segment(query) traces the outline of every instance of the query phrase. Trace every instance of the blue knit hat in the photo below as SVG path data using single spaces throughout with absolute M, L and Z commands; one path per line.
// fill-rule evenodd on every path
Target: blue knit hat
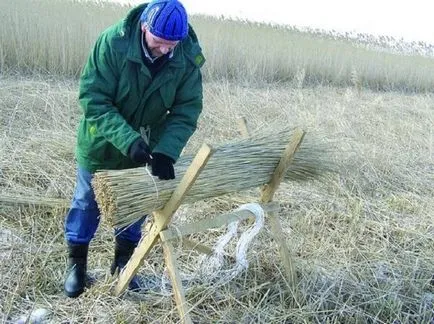
M 184 39 L 188 33 L 188 20 L 186 11 L 183 5 L 177 0 L 152 0 L 143 11 L 140 18 L 141 23 L 145 23 L 151 33 L 156 36 L 166 40 L 176 41 Z

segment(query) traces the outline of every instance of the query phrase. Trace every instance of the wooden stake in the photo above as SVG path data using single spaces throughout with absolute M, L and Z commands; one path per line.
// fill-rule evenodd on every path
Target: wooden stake
M 271 228 L 272 234 L 273 232 L 274 239 L 277 244 L 279 253 L 285 270 L 286 271 L 285 276 L 287 280 L 289 287 L 294 290 L 297 280 L 295 267 L 294 262 L 292 258 L 290 250 L 286 242 L 285 238 L 279 218 L 279 214 L 271 211 L 268 215 L 270 222 Z
M 250 133 L 248 129 L 247 122 L 245 117 L 242 117 L 238 119 L 238 127 L 241 134 L 242 138 L 246 139 L 250 137 Z
M 124 292 L 132 278 L 137 272 L 144 259 L 158 240 L 160 232 L 166 228 L 173 215 L 182 203 L 183 200 L 201 172 L 212 155 L 215 150 L 206 144 L 203 144 L 201 148 L 186 171 L 178 186 L 174 191 L 171 197 L 166 204 L 161 210 L 155 211 L 153 213 L 154 222 L 148 234 L 142 238 L 126 266 L 120 274 L 118 282 L 115 288 L 114 294 L 118 296 Z
M 186 301 L 184 291 L 178 270 L 176 258 L 174 254 L 174 247 L 170 241 L 166 241 L 162 243 L 166 266 L 167 266 L 169 276 L 171 280 L 175 299 L 177 306 L 178 311 L 181 318 L 182 323 L 188 324 L 193 323 L 188 313 L 189 309 L 188 305 Z

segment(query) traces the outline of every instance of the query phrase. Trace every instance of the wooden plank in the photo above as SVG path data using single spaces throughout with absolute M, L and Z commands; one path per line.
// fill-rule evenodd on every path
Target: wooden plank
M 144 259 L 149 253 L 151 249 L 156 243 L 160 233 L 163 228 L 157 224 L 153 224 L 147 235 L 142 238 L 126 266 L 119 274 L 119 278 L 114 290 L 114 294 L 118 296 L 122 294 L 128 286 L 129 283 L 133 277 L 137 272 Z
M 245 139 L 249 138 L 250 137 L 250 133 L 247 125 L 247 121 L 245 117 L 242 117 L 238 119 L 238 126 L 241 136 Z
M 200 253 L 208 255 L 210 255 L 214 253 L 213 249 L 207 246 L 193 240 L 185 238 L 182 238 L 182 247 L 183 247 L 190 250 L 195 250 Z M 162 242 L 168 241 L 170 240 L 164 237 L 165 233 L 168 233 L 165 231 L 161 231 L 160 236 Z M 232 262 L 236 262 L 236 259 L 232 256 L 224 256 L 227 258 Z
M 153 212 L 153 216 L 154 222 L 148 234 L 142 238 L 126 266 L 120 273 L 118 282 L 113 293 L 118 296 L 124 292 L 132 278 L 137 272 L 144 259 L 158 240 L 160 232 L 166 228 L 177 208 L 181 205 L 182 201 L 210 158 L 214 151 L 211 147 L 204 143 L 201 148 L 193 160 L 171 197 L 168 201 L 163 209 Z
M 284 153 L 275 170 L 269 183 L 262 188 L 261 199 L 261 203 L 267 203 L 272 201 L 274 194 L 281 182 L 293 158 L 294 154 L 300 145 L 303 139 L 305 132 L 297 127 L 289 143 L 285 149 Z
M 273 174 L 269 183 L 262 188 L 261 197 L 260 201 L 263 203 L 271 202 L 277 189 L 281 182 L 293 158 L 294 154 L 299 147 L 305 134 L 303 130 L 297 128 L 285 150 L 281 159 Z M 289 247 L 286 243 L 285 237 L 280 222 L 278 213 L 274 212 L 267 213 L 271 223 L 271 231 L 275 241 L 278 246 L 279 253 L 285 270 L 285 274 L 289 287 L 294 291 L 296 283 L 296 271 Z
M 189 308 L 186 300 L 184 290 L 182 286 L 182 282 L 178 270 L 176 258 L 174 254 L 174 249 L 172 244 L 169 240 L 162 243 L 165 261 L 170 279 L 171 279 L 176 305 L 181 318 L 181 323 L 193 323 L 188 313 Z
M 207 162 L 214 152 L 216 150 L 204 143 L 201 148 L 191 163 L 178 186 L 174 191 L 171 197 L 160 211 L 158 211 L 158 214 L 165 215 L 173 215 L 182 203 L 183 200 L 199 175 L 205 166 Z M 160 219 L 158 217 L 154 219 L 157 222 L 165 222 L 164 218 Z
M 190 239 L 182 238 L 182 243 L 183 247 L 184 247 L 191 250 L 195 250 L 202 254 L 209 255 L 213 254 L 215 251 L 211 248 L 207 246 Z M 236 262 L 236 258 L 234 256 L 228 255 L 224 257 L 227 258 L 230 262 L 234 263 Z
M 169 240 L 178 238 L 180 236 L 184 236 L 201 232 L 203 232 L 209 229 L 218 228 L 228 224 L 234 221 L 242 221 L 250 218 L 254 219 L 254 214 L 247 210 L 240 210 L 229 213 L 218 215 L 210 219 L 205 219 L 198 221 L 194 223 L 182 225 L 176 227 L 176 231 L 171 229 L 170 228 L 164 231 L 164 238 Z M 264 210 L 266 212 L 279 210 L 280 207 L 278 203 L 270 202 L 272 203 L 261 204 L 261 206 Z
M 281 257 L 282 263 L 286 272 L 286 278 L 288 282 L 289 287 L 293 290 L 296 285 L 296 281 L 297 281 L 295 265 L 292 256 L 291 252 L 286 242 L 279 218 L 279 214 L 275 212 L 271 212 L 267 214 L 270 221 L 271 229 L 274 239 L 278 247 L 278 250 Z
M 186 238 L 182 238 L 182 246 L 190 250 L 196 250 L 201 253 L 206 254 L 210 254 L 214 251 L 211 248 L 200 243 Z M 160 238 L 161 242 L 172 241 L 177 239 L 181 239 L 181 238 L 171 231 L 172 230 L 166 229 L 168 230 L 161 231 L 160 234 Z
M 190 250 L 195 250 L 201 253 L 206 254 L 208 255 L 213 253 L 213 249 L 200 243 L 186 238 L 182 238 L 182 247 L 184 247 Z M 160 233 L 160 236 L 161 242 L 171 241 L 180 237 L 173 236 L 172 238 L 173 232 L 172 234 L 170 230 L 165 230 Z M 167 237 L 168 234 L 171 235 L 170 237 Z
M 204 254 L 209 255 L 213 254 L 213 249 L 207 246 L 195 241 L 189 239 L 183 238 L 182 241 L 182 245 L 191 250 L 193 249 L 199 252 Z

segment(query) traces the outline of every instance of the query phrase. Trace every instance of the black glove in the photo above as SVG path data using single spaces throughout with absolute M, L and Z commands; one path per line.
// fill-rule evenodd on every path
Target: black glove
M 142 138 L 139 138 L 130 146 L 128 154 L 132 161 L 143 164 L 149 164 L 150 166 L 152 159 L 151 152 L 148 146 L 144 141 Z
M 159 153 L 153 153 L 152 156 L 153 157 L 151 165 L 152 167 L 152 173 L 154 176 L 158 176 L 160 180 L 164 180 L 175 179 L 175 174 L 173 164 L 174 164 L 174 160 L 167 156 L 163 154 Z

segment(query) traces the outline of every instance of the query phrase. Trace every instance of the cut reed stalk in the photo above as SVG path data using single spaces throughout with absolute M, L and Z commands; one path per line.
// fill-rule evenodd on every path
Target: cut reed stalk
M 45 207 L 62 208 L 67 209 L 70 203 L 67 199 L 65 199 L 36 196 L 13 195 L 0 193 L 0 205 L 17 206 L 26 206 Z
M 184 202 L 189 203 L 204 199 L 241 191 L 267 184 L 287 144 L 293 133 L 293 129 L 286 128 L 269 134 L 258 134 L 250 138 L 228 143 L 216 148 L 215 152 L 191 189 Z M 103 218 L 115 227 L 124 227 L 136 221 L 146 214 L 163 207 L 172 194 L 192 160 L 192 156 L 184 156 L 179 159 L 175 166 L 176 179 L 172 181 L 161 181 L 150 177 L 144 167 L 121 170 L 107 170 L 96 173 L 93 181 L 93 185 L 97 201 Z M 331 165 L 326 158 L 326 147 L 307 134 L 295 155 L 285 178 L 292 180 L 305 180 L 314 178 L 331 170 Z

